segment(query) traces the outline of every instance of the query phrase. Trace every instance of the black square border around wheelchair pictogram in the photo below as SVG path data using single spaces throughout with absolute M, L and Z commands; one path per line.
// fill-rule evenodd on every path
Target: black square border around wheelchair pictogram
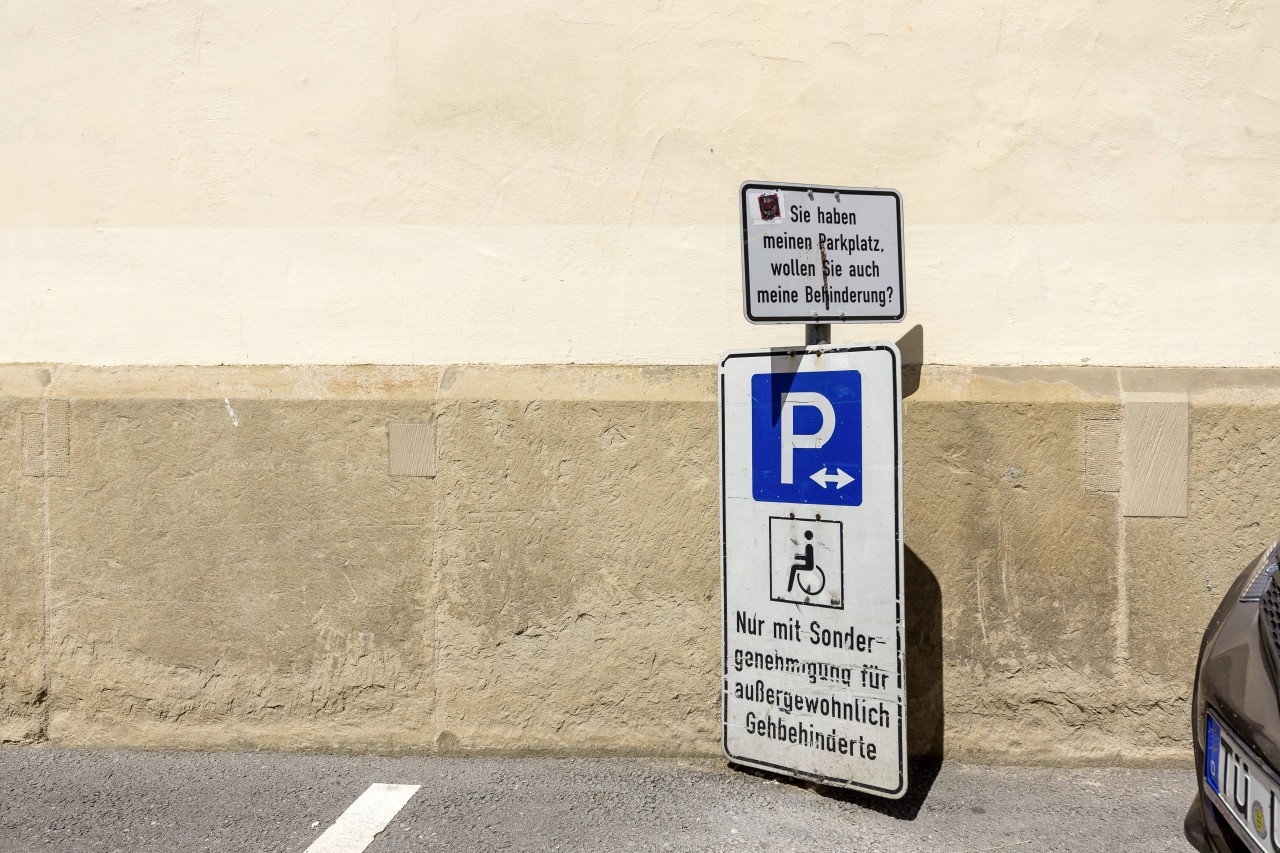
M 791 516 L 770 516 L 768 544 L 769 552 L 769 599 L 774 602 L 827 609 L 841 610 L 845 609 L 846 596 L 845 589 L 843 521 L 817 518 L 803 518 Z M 774 582 L 775 575 L 774 566 L 774 521 L 786 523 L 802 522 L 812 524 L 835 525 L 838 545 L 838 558 L 839 594 L 837 603 L 823 603 L 817 600 L 805 600 L 805 596 L 781 597 L 775 593 Z

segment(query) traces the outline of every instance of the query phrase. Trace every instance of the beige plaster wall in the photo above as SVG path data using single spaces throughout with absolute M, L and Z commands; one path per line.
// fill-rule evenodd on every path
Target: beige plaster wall
M 86 746 L 313 749 L 431 752 L 716 754 L 718 748 L 720 639 L 716 371 L 707 367 L 115 368 L 0 368 L 0 542 L 0 739 Z M 983 761 L 1187 763 L 1189 686 L 1200 632 L 1230 580 L 1280 531 L 1279 487 L 1270 471 L 1280 425 L 1280 371 L 932 368 L 907 374 L 904 424 L 910 734 L 914 750 Z M 1118 486 L 1127 393 L 1177 390 L 1189 399 L 1189 497 L 1187 518 L 1125 518 Z M 71 437 L 66 477 L 23 474 L 23 416 L 69 400 Z M 435 478 L 388 476 L 387 424 L 433 423 L 437 445 Z
M 193 4 L 156 0 L 107 4 L 76 0 L 51 5 L 26 1 L 0 8 L 0 363 L 53 361 L 84 364 L 513 363 L 712 364 L 727 347 L 796 341 L 796 329 L 748 327 L 741 318 L 736 188 L 746 178 L 897 187 L 905 198 L 908 322 L 925 325 L 929 363 L 1280 366 L 1280 348 L 1270 327 L 1280 269 L 1280 10 L 1262 0 L 1105 3 L 1064 0 L 1029 5 L 956 3 L 863 5 L 817 0 L 785 4 L 689 2 L 425 3 L 413 0 Z M 875 329 L 837 329 L 838 341 L 897 336 Z

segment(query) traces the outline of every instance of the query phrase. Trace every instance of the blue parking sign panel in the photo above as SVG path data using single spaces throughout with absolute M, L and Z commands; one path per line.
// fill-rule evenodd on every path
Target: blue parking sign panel
M 827 505 L 860 506 L 863 500 L 862 453 L 862 376 L 858 370 L 764 373 L 751 376 L 752 488 L 755 501 Z

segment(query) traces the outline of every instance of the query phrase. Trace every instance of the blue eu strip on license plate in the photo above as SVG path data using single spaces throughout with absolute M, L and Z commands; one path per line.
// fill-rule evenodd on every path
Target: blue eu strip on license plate
M 1210 715 L 1206 713 L 1206 741 L 1205 764 L 1205 778 L 1207 783 L 1214 792 L 1221 795 L 1219 788 L 1219 779 L 1220 727 L 1216 720 Z

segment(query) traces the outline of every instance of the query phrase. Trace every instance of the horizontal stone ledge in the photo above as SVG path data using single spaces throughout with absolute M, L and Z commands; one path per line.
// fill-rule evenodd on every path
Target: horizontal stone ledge
M 0 364 L 0 397 L 78 399 L 438 400 L 513 400 L 714 402 L 717 398 L 715 365 L 704 365 L 406 365 L 111 366 Z M 905 366 L 903 391 L 909 402 L 1000 402 L 1120 404 L 1128 394 L 1182 392 L 1190 405 L 1280 405 L 1280 368 L 1164 368 L 1081 366 Z

